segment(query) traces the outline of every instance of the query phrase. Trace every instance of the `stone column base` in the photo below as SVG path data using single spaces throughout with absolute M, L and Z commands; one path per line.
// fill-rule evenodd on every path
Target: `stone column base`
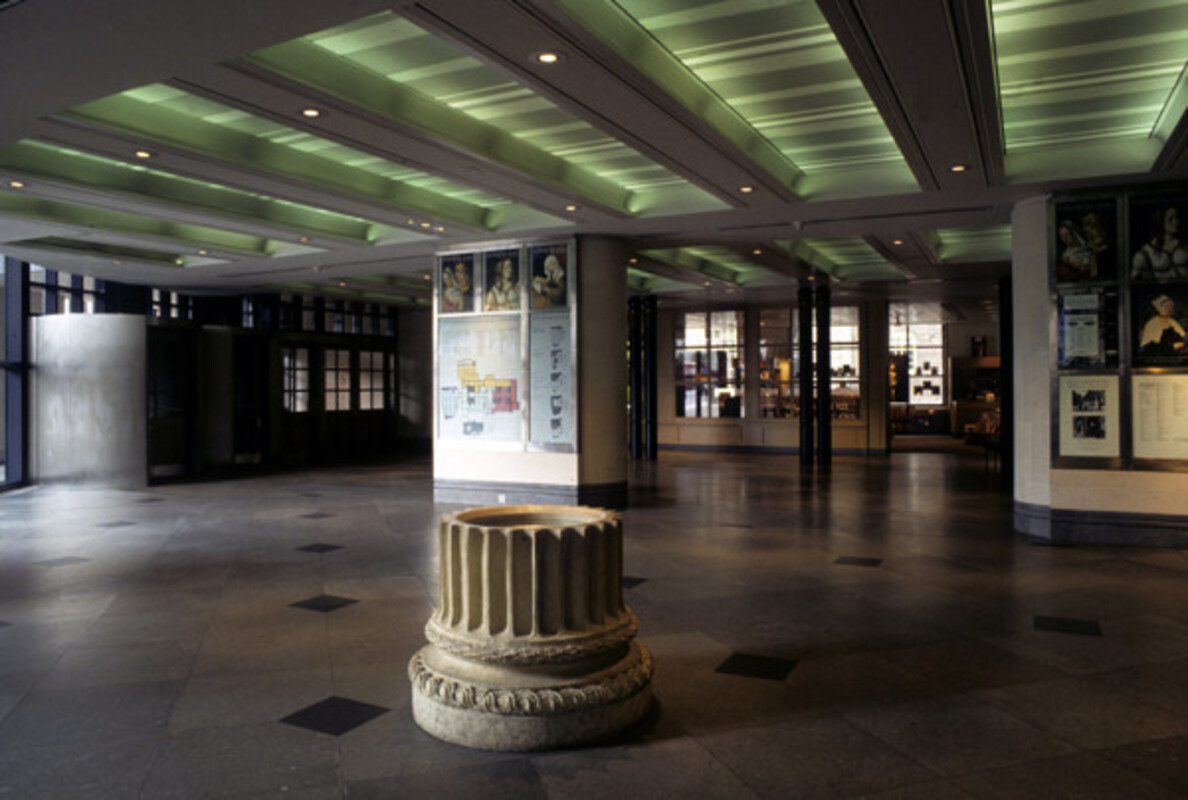
M 652 659 L 646 648 L 632 640 L 621 658 L 601 669 L 583 674 L 578 670 L 544 670 L 536 672 L 490 664 L 480 665 L 452 656 L 431 643 L 419 651 L 408 665 L 412 683 L 414 719 L 422 729 L 441 740 L 477 749 L 515 751 L 552 749 L 593 742 L 624 730 L 644 716 L 651 702 Z

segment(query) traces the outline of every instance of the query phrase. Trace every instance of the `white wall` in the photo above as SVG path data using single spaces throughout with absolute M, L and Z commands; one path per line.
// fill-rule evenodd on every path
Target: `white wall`
M 1013 378 L 1015 417 L 1014 434 L 1014 497 L 1016 501 L 1043 506 L 1051 506 L 1050 464 L 1051 460 L 1051 380 L 1049 331 L 1052 312 L 1048 286 L 1047 235 L 1047 199 L 1041 196 L 1020 202 L 1014 209 L 1012 217 L 1012 301 L 1014 333 L 1014 371 Z
M 428 440 L 432 438 L 432 419 L 433 407 L 432 396 L 434 354 L 433 349 L 433 315 L 430 309 L 400 309 L 397 318 L 397 347 L 399 399 L 399 437 Z
M 115 488 L 134 489 L 147 485 L 146 369 L 146 334 L 144 317 L 131 315 L 50 315 L 32 319 L 32 476 L 35 481 L 58 481 Z

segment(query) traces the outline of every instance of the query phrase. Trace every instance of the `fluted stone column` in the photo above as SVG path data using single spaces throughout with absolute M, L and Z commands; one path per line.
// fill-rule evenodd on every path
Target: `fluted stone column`
M 620 517 L 612 511 L 574 506 L 508 506 L 467 510 L 443 516 L 439 530 L 440 582 L 439 604 L 425 628 L 429 642 L 410 661 L 414 718 L 424 730 L 443 740 L 486 750 L 528 750 L 568 746 L 604 737 L 635 723 L 646 711 L 651 698 L 652 661 L 646 649 L 634 641 L 638 623 L 622 600 L 622 534 Z

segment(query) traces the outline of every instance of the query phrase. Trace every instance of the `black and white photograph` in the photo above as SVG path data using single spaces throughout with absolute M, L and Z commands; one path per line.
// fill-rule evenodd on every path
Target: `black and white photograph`
M 1105 391 L 1100 389 L 1093 389 L 1081 392 L 1072 390 L 1072 407 L 1074 412 L 1097 412 L 1104 411 L 1106 407 L 1106 402 Z
M 1073 437 L 1079 439 L 1091 439 L 1104 440 L 1106 436 L 1106 424 L 1104 416 L 1096 415 L 1077 416 L 1073 420 Z

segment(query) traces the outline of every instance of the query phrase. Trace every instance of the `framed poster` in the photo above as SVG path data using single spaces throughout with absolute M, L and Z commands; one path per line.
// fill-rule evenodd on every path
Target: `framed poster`
M 482 310 L 486 312 L 493 311 L 518 311 L 521 307 L 520 251 L 517 249 L 488 252 L 484 254 L 484 292 Z
M 475 279 L 474 266 L 475 258 L 473 254 L 447 255 L 439 258 L 438 282 L 439 312 L 443 314 L 470 312 L 475 310 Z
M 1131 378 L 1132 406 L 1132 437 L 1134 458 L 1170 459 L 1183 460 L 1188 459 L 1188 375 L 1136 375 Z
M 1188 241 L 1183 240 L 1182 215 L 1188 211 L 1188 195 L 1137 195 L 1131 197 L 1129 209 L 1130 224 L 1129 265 L 1131 280 L 1135 282 L 1163 282 L 1188 280 Z
M 1067 202 L 1056 203 L 1055 240 L 1052 251 L 1056 260 L 1055 269 L 1057 282 L 1071 282 L 1105 280 L 1113 280 L 1117 273 L 1118 252 L 1115 225 L 1117 215 L 1115 200 L 1111 198 L 1102 200 Z
M 568 279 L 567 272 L 569 268 L 568 253 L 569 248 L 567 244 L 533 246 L 529 250 L 529 258 L 531 273 L 530 291 L 531 305 L 533 309 L 567 308 L 568 304 Z
M 520 441 L 522 437 L 520 315 L 490 315 L 439 319 L 437 358 L 438 380 L 438 438 L 480 441 Z
M 530 320 L 530 445 L 570 450 L 575 442 L 576 420 L 576 397 L 573 365 L 570 318 L 568 314 L 536 314 Z
M 1096 369 L 1116 366 L 1118 362 L 1118 289 L 1113 286 L 1100 287 L 1068 287 L 1060 291 L 1058 301 L 1057 366 L 1062 369 Z
M 1058 389 L 1059 455 L 1069 457 L 1091 457 L 1114 458 L 1120 456 L 1119 378 L 1115 375 L 1060 375 Z
M 1165 285 L 1154 286 L 1133 286 L 1131 293 L 1132 308 L 1131 319 L 1134 357 L 1133 362 L 1135 367 L 1170 366 L 1188 366 L 1188 284 Z

